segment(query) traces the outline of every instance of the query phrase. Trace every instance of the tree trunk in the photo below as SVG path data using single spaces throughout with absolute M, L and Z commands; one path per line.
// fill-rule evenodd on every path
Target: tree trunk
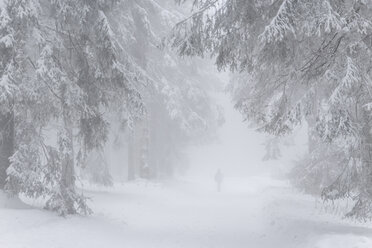
M 70 188 L 75 186 L 75 178 L 74 161 L 72 135 L 72 130 L 70 129 L 71 130 L 66 130 L 66 131 L 68 135 L 69 144 L 68 145 L 71 152 L 71 153 L 66 154 L 63 160 L 62 175 L 61 180 L 62 178 L 62 186 L 65 188 Z
M 146 124 L 146 120 L 141 120 L 135 122 L 133 129 L 129 135 L 128 158 L 128 180 L 134 180 L 136 177 L 147 178 L 149 177 L 149 170 L 147 162 L 148 158 L 148 129 Z
M 64 137 L 66 143 L 64 149 L 65 149 L 62 160 L 61 180 L 60 183 L 61 194 L 68 214 L 75 214 L 76 210 L 74 205 L 76 200 L 73 198 L 75 194 L 75 178 L 74 159 L 73 136 L 73 127 L 72 123 L 67 114 L 67 110 L 64 110 L 63 117 L 64 130 L 66 137 Z
M 135 179 L 135 149 L 134 134 L 135 136 L 134 130 L 131 130 L 129 135 L 128 154 L 128 181 L 131 181 Z
M 316 118 L 313 116 L 308 116 L 306 119 L 308 126 L 308 151 L 310 154 L 318 147 L 319 141 L 319 140 L 316 133 L 314 129 L 316 124 Z
M 13 111 L 8 113 L 0 115 L 0 129 L 2 130 L 0 140 L 0 189 L 4 189 L 5 183 L 6 185 L 7 172 L 6 172 L 10 165 L 10 161 L 9 158 L 13 155 L 14 151 L 14 138 L 15 140 L 14 133 L 15 126 L 14 119 L 14 115 Z

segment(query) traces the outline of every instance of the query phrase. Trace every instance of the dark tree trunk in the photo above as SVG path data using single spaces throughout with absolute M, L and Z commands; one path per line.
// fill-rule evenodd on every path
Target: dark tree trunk
M 14 119 L 14 115 L 13 111 L 8 113 L 0 115 L 0 128 L 1 132 L 0 141 L 0 189 L 4 189 L 5 183 L 6 185 L 7 172 L 6 172 L 10 165 L 10 161 L 9 158 L 13 155 L 14 151 L 14 138 L 15 140 L 14 133 L 15 126 Z
M 74 157 L 73 152 L 71 153 L 73 154 L 66 154 L 62 164 L 62 186 L 65 188 L 74 188 L 75 184 L 75 178 L 74 161 Z M 67 130 L 68 134 L 69 142 L 70 140 L 69 146 L 72 152 L 73 150 L 72 135 L 72 130 Z
M 63 117 L 64 127 L 67 138 L 67 145 L 69 152 L 66 153 L 62 159 L 61 180 L 60 184 L 62 197 L 65 202 L 65 206 L 68 214 L 75 214 L 76 210 L 74 205 L 76 200 L 72 197 L 75 195 L 75 177 L 74 158 L 73 135 L 73 126 L 71 120 L 70 120 L 66 110 L 64 110 Z

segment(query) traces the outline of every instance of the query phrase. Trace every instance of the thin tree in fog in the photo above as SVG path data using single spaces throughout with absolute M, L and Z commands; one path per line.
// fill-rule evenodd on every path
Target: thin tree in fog
M 221 115 L 220 110 L 206 92 L 218 87 L 218 78 L 211 74 L 206 62 L 179 58 L 176 53 L 168 49 L 159 50 L 159 45 L 162 39 L 177 21 L 181 20 L 185 16 L 175 8 L 173 0 L 159 2 L 153 1 L 120 1 L 119 6 L 109 17 L 120 46 L 124 48 L 133 60 L 132 62 L 138 65 L 150 80 L 146 85 L 139 88 L 145 103 L 146 115 L 141 119 L 133 123 L 131 129 L 124 130 L 125 135 L 118 139 L 128 147 L 127 179 L 132 180 L 139 178 L 152 179 L 169 177 L 181 170 L 185 170 L 181 164 L 185 157 L 184 152 L 187 146 L 193 143 L 209 139 L 214 136 Z

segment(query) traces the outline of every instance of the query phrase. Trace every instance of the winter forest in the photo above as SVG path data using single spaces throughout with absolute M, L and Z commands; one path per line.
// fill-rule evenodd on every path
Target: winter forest
M 0 248 L 198 248 L 372 248 L 372 0 L 0 0 Z

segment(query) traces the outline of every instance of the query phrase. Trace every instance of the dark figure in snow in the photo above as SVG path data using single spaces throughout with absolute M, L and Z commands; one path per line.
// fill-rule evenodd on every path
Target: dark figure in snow
M 220 169 L 216 172 L 215 177 L 215 181 L 217 185 L 217 189 L 219 193 L 221 190 L 221 185 L 223 181 L 223 174 L 222 174 Z

